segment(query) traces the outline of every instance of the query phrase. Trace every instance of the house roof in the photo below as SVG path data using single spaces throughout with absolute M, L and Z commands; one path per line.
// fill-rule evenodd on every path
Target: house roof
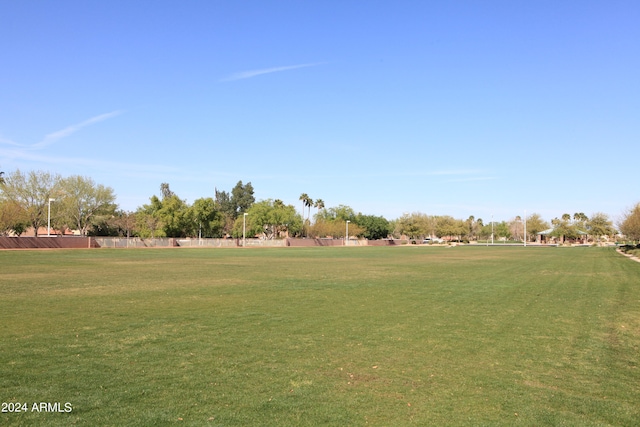
M 548 235 L 552 233 L 555 229 L 556 228 L 549 228 L 551 229 L 544 230 L 540 232 L 537 233 L 537 235 Z M 587 235 L 589 234 L 585 232 L 580 230 L 576 230 L 579 235 Z
M 551 229 L 544 230 L 537 233 L 535 234 L 540 235 L 548 235 L 552 233 L 554 229 L 553 228 L 549 228 Z

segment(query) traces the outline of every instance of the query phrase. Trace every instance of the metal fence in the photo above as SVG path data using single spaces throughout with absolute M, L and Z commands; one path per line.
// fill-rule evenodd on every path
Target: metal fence
M 99 247 L 104 248 L 133 248 L 156 247 L 169 247 L 174 246 L 172 242 L 176 239 L 161 238 L 145 239 L 136 237 L 132 238 L 106 237 L 96 237 L 95 240 Z
M 243 239 L 222 239 L 204 238 L 200 239 L 196 238 L 176 239 L 178 246 L 183 247 L 241 247 L 243 244 Z M 282 247 L 286 246 L 286 240 L 271 240 L 255 239 L 251 239 L 245 239 L 246 247 Z

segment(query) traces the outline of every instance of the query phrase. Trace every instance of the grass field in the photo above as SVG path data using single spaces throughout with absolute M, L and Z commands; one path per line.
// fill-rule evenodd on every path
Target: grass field
M 214 249 L 0 251 L 0 398 L 5 409 L 27 402 L 27 412 L 0 413 L 1 425 L 156 425 L 235 426 L 258 425 L 415 425 L 638 426 L 640 417 L 640 264 L 603 248 L 478 247 Z M 52 410 L 70 403 L 72 412 L 34 412 L 33 403 L 48 402 Z

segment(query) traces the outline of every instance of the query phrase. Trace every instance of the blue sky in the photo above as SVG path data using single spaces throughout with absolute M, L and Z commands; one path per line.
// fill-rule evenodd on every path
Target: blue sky
M 407 212 L 504 220 L 536 211 L 549 220 L 566 212 L 605 212 L 614 219 L 640 199 L 636 176 L 640 149 L 640 1 L 320 1 L 0 1 L 0 171 L 48 170 L 65 176 L 80 174 L 113 188 L 121 207 L 130 211 L 146 203 L 164 181 L 187 202 L 214 195 L 214 188 L 229 191 L 240 180 L 252 183 L 257 199 L 278 198 L 297 207 L 300 193 L 323 199 L 328 207 L 346 204 L 361 212 L 394 219 Z

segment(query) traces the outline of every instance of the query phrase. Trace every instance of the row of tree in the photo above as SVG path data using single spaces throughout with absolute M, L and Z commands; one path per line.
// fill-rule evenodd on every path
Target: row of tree
M 0 234 L 21 234 L 31 226 L 35 232 L 50 223 L 54 230 L 76 229 L 79 234 L 114 235 L 148 237 L 226 237 L 259 236 L 269 239 L 293 236 L 342 238 L 347 235 L 375 239 L 404 236 L 414 239 L 437 237 L 457 240 L 500 239 L 534 241 L 537 233 L 551 228 L 551 236 L 574 239 L 585 233 L 597 239 L 617 234 L 612 222 L 604 213 L 596 213 L 588 217 L 583 213 L 565 214 L 548 223 L 536 212 L 524 218 L 517 216 L 509 221 L 487 222 L 472 216 L 464 220 L 446 216 L 434 216 L 421 213 L 406 214 L 392 222 L 383 217 L 357 213 L 348 206 L 326 207 L 322 199 L 313 200 L 306 193 L 300 194 L 301 212 L 279 199 L 256 201 L 252 184 L 239 181 L 230 192 L 215 190 L 213 197 L 200 198 L 189 204 L 172 191 L 168 183 L 161 183 L 160 196 L 152 195 L 148 204 L 144 204 L 134 212 L 118 210 L 113 189 L 96 183 L 89 178 L 80 176 L 63 177 L 43 171 L 32 171 L 25 174 L 18 170 L 6 175 L 0 171 Z M 620 231 L 632 240 L 640 240 L 640 203 L 624 214 L 618 226 Z M 311 207 L 318 209 L 312 220 Z
M 55 218 L 57 228 L 63 229 L 67 228 L 77 230 L 84 236 L 100 221 L 116 211 L 115 195 L 112 189 L 96 183 L 89 178 L 78 176 L 71 176 L 64 178 L 59 175 L 41 171 L 34 171 L 24 174 L 18 170 L 5 177 L 0 181 L 0 233 L 6 234 L 10 231 L 18 235 L 22 234 L 27 228 L 32 227 L 37 236 L 39 228 L 49 224 L 49 218 Z
M 240 180 L 230 193 L 215 189 L 215 198 L 209 197 L 196 199 L 191 205 L 171 191 L 168 182 L 160 185 L 161 197 L 154 195 L 150 198 L 150 203 L 142 206 L 135 212 L 117 212 L 113 221 L 106 221 L 104 234 L 116 234 L 134 235 L 142 237 L 221 237 L 231 235 L 238 219 L 255 204 L 254 191 L 251 183 L 244 184 Z
M 404 215 L 395 222 L 395 233 L 405 235 L 416 240 L 434 236 L 458 240 L 486 240 L 492 238 L 502 240 L 531 241 L 535 240 L 538 233 L 549 230 L 550 236 L 566 239 L 575 239 L 584 233 L 598 239 L 604 236 L 613 236 L 616 232 L 611 221 L 605 213 L 594 213 L 590 219 L 583 213 L 577 213 L 572 216 L 566 213 L 560 218 L 554 218 L 549 225 L 539 214 L 534 213 L 524 218 L 517 216 L 509 221 L 491 222 L 485 223 L 482 219 L 471 216 L 465 220 L 458 219 L 448 216 L 431 216 L 420 213 L 415 213 Z

